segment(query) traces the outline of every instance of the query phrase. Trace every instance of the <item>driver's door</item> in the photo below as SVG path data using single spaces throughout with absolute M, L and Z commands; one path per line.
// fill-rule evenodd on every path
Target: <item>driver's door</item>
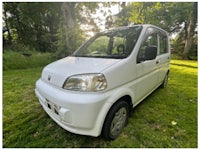
M 137 82 L 136 87 L 136 91 L 135 96 L 136 102 L 141 100 L 142 99 L 153 90 L 157 87 L 158 83 L 159 69 L 158 65 L 159 63 L 159 57 L 157 56 L 158 46 L 158 35 L 156 29 L 152 28 L 148 28 L 147 30 L 143 41 L 138 52 L 136 66 Z M 154 57 L 150 57 L 147 55 L 151 55 L 153 52 L 151 54 L 151 49 L 153 50 L 153 48 L 156 49 L 156 53 Z M 148 49 L 148 54 L 147 52 Z M 147 58 L 152 58 L 150 59 Z

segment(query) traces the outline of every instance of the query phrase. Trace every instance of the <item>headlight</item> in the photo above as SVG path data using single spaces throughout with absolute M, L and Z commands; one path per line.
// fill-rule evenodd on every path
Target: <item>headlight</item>
M 65 82 L 63 86 L 64 89 L 78 91 L 91 92 L 100 91 L 106 89 L 107 85 L 106 79 L 105 78 L 103 74 L 83 74 L 79 75 L 75 75 L 68 78 Z

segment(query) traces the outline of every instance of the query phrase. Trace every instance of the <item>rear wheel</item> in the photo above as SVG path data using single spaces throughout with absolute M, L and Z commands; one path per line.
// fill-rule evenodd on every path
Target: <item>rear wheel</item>
M 109 140 L 112 140 L 118 137 L 122 131 L 125 125 L 127 124 L 129 112 L 129 106 L 127 102 L 123 101 L 120 101 L 113 105 L 108 114 L 105 120 L 102 132 L 103 137 Z
M 168 82 L 168 78 L 169 72 L 166 73 L 168 74 L 166 74 L 162 84 L 161 83 L 161 88 L 165 88 L 166 87 Z

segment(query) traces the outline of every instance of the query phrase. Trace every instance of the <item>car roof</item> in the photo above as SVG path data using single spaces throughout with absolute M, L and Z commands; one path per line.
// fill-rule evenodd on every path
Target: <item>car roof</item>
M 123 26 L 121 27 L 111 28 L 100 33 L 105 33 L 110 32 L 123 30 L 135 27 L 142 27 L 146 29 L 146 28 L 151 27 L 158 29 L 166 33 L 168 33 L 166 31 L 159 27 L 151 24 L 137 24 L 137 25 Z

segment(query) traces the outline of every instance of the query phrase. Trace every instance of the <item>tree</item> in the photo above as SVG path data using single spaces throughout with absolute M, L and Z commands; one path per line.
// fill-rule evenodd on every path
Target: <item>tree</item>
M 98 30 L 96 25 L 91 15 L 95 13 L 97 8 L 98 8 L 98 3 L 84 3 L 68 2 L 70 3 L 63 2 L 65 3 L 61 3 L 61 9 L 62 13 L 60 25 L 59 36 L 60 34 L 59 49 L 56 56 L 60 57 L 58 58 L 66 56 L 72 53 L 72 51 L 76 50 L 83 42 L 85 39 L 85 35 L 83 31 L 81 29 L 81 25 L 86 24 L 91 26 L 93 31 Z
M 86 2 L 82 3 L 74 2 L 58 2 L 54 3 L 48 2 L 4 2 L 3 5 L 3 21 L 5 32 L 6 33 L 8 30 L 8 35 L 6 38 L 6 34 L 4 34 L 5 40 L 12 42 L 12 44 L 20 44 L 31 47 L 39 51 L 46 52 L 53 52 L 57 51 L 60 56 L 62 57 L 70 54 L 72 50 L 74 51 L 84 40 L 86 36 L 85 36 L 82 28 L 83 24 L 90 26 L 92 31 L 98 31 L 98 28 L 94 20 L 93 14 L 95 13 L 99 6 L 99 3 L 92 3 Z
M 187 30 L 187 34 L 185 42 L 184 50 L 183 55 L 183 59 L 190 59 L 189 56 L 189 52 L 191 51 L 193 40 L 193 38 L 195 34 L 196 25 L 197 21 L 197 2 L 194 2 L 192 8 L 192 10 L 190 14 L 189 23 Z
M 10 28 L 8 20 L 7 12 L 8 10 L 6 9 L 8 9 L 6 5 L 4 5 L 3 18 L 3 19 L 5 22 L 5 26 L 3 28 L 3 46 L 7 44 L 12 44 L 12 39 L 10 31 Z M 8 33 L 7 40 L 6 39 L 4 35 L 4 33 L 8 32 L 6 33 Z
M 58 5 L 55 5 L 58 3 L 27 3 L 9 2 L 5 2 L 3 3 L 4 9 L 4 20 L 5 24 L 8 28 L 8 30 L 12 33 L 10 33 L 13 38 L 15 37 L 15 43 L 24 45 L 32 47 L 40 51 L 53 51 L 55 50 L 55 46 L 54 41 L 57 40 L 56 36 L 58 24 L 57 25 L 59 18 L 59 9 Z
M 190 53 L 192 47 L 192 43 L 194 43 L 193 38 L 195 34 L 195 30 L 197 25 L 197 3 L 195 2 L 192 3 L 188 2 L 136 2 L 132 2 L 134 3 L 130 3 L 125 7 L 130 9 L 129 13 L 125 15 L 125 19 L 126 18 L 128 17 L 128 21 L 133 23 L 136 24 L 153 24 L 158 26 L 164 29 L 170 33 L 171 35 L 175 33 L 177 34 L 178 33 L 184 35 L 184 41 L 185 45 L 184 47 L 184 51 L 183 53 L 183 49 L 181 49 L 184 60 L 189 58 L 189 51 Z
M 113 16 L 111 13 L 108 17 L 107 15 L 105 26 L 107 30 L 108 29 L 112 27 L 116 27 L 125 26 L 129 25 L 131 23 L 129 19 L 130 17 L 130 13 L 131 9 L 130 5 L 127 5 L 127 2 L 117 2 L 119 3 L 114 3 L 114 5 L 118 5 L 119 11 L 119 13 Z

